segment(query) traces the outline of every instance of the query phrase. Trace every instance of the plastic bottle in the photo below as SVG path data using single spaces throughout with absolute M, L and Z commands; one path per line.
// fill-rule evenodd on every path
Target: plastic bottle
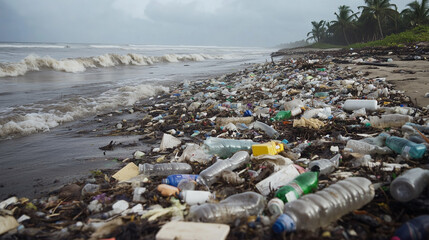
M 320 227 L 324 227 L 346 214 L 352 211 L 360 208 L 370 202 L 374 197 L 374 187 L 368 179 L 360 177 L 352 177 L 338 182 L 316 193 L 306 195 L 297 200 L 285 204 L 284 213 L 277 219 L 272 228 L 274 232 L 279 233 L 284 231 L 307 230 L 312 231 Z
M 385 141 L 389 134 L 385 133 L 381 133 L 376 137 L 365 138 L 360 140 L 358 140 L 364 142 L 377 146 L 381 147 L 385 146 Z
M 195 183 L 197 182 L 189 179 L 182 179 L 178 184 L 177 188 L 180 188 L 178 189 L 182 191 L 185 190 L 194 190 L 197 183 Z
M 176 187 L 178 187 L 179 182 L 182 180 L 186 179 L 190 180 L 194 180 L 195 181 L 198 177 L 198 175 L 186 174 L 177 174 L 173 175 L 170 175 L 166 178 L 162 180 L 163 185 L 164 184 L 167 184 Z
M 192 166 L 186 163 L 168 163 L 150 164 L 146 163 L 144 164 L 139 164 L 139 170 L 140 174 L 151 176 L 166 176 L 174 174 L 182 174 L 191 173 L 192 171 Z
M 252 150 L 253 156 L 257 156 L 266 154 L 271 155 L 275 155 L 283 151 L 284 151 L 284 146 L 281 142 L 271 141 L 270 142 L 261 144 L 256 144 L 252 145 Z
M 208 191 L 198 191 L 190 190 L 186 190 L 180 192 L 178 197 L 184 202 L 190 205 L 201 204 L 202 204 L 210 200 L 211 199 L 215 199 L 215 195 Z
M 393 150 L 395 152 L 402 155 L 402 156 L 407 157 L 414 159 L 421 159 L 426 152 L 426 146 L 422 144 L 417 144 L 406 139 L 394 136 L 390 136 L 386 138 L 386 146 Z
M 320 98 L 324 97 L 328 97 L 329 96 L 329 92 L 316 92 L 314 95 L 314 97 Z
M 274 198 L 270 200 L 267 205 L 267 208 L 271 215 L 276 216 L 281 215 L 283 213 L 284 205 L 285 205 L 283 201 L 278 198 Z
M 291 117 L 291 111 L 279 111 L 274 118 L 271 118 L 271 121 L 279 121 L 283 120 L 288 119 Z
M 344 102 L 343 109 L 347 111 L 352 111 L 360 109 L 365 108 L 366 111 L 376 111 L 378 107 L 377 102 L 377 100 L 363 100 L 353 99 L 349 99 Z
M 298 171 L 293 164 L 291 164 L 272 174 L 268 177 L 256 184 L 255 186 L 262 195 L 267 196 L 271 191 L 272 190 L 276 190 L 280 187 L 285 185 L 292 181 L 297 177 L 299 176 L 299 172 Z
M 318 178 L 319 172 L 305 172 L 298 176 L 292 181 L 286 185 L 280 188 L 276 191 L 275 196 L 280 199 L 285 203 L 296 200 L 302 196 L 302 195 L 307 194 L 317 189 L 318 183 Z
M 339 163 L 342 157 L 341 154 L 338 154 L 336 155 L 330 159 L 323 159 L 312 161 L 309 164 L 308 168 L 312 170 L 310 171 L 318 171 L 319 173 L 319 175 L 327 175 L 333 172 L 339 165 Z
M 390 239 L 393 240 L 425 240 L 429 239 L 429 215 L 424 215 L 417 217 L 410 220 L 405 223 L 399 228 L 395 231 L 394 236 Z
M 374 154 L 390 154 L 391 152 L 390 148 L 384 147 L 384 148 L 374 145 L 368 143 L 363 141 L 355 140 L 349 140 L 346 145 L 344 149 L 354 153 L 367 154 L 371 155 Z
M 248 152 L 244 151 L 240 151 L 236 153 L 230 158 L 225 160 L 219 160 L 215 163 L 201 172 L 198 177 L 197 182 L 208 186 L 212 185 L 213 183 L 217 181 L 223 170 L 233 170 L 245 164 L 250 161 L 250 157 Z
M 266 124 L 259 121 L 255 121 L 253 127 L 253 128 L 257 130 L 261 130 L 265 132 L 270 138 L 275 138 L 275 139 L 279 137 L 280 135 L 275 129 L 271 127 Z
M 204 141 L 203 149 L 204 148 L 210 154 L 215 154 L 219 156 L 221 158 L 226 158 L 230 157 L 235 153 L 242 150 L 250 150 L 252 145 L 256 143 L 251 140 L 243 140 L 227 139 L 211 137 Z
M 369 117 L 371 126 L 377 128 L 399 127 L 408 122 L 412 121 L 413 118 L 411 116 L 399 114 L 387 114 L 385 115 L 380 116 L 382 117 L 372 116 Z
M 407 125 L 417 129 L 418 130 L 423 133 L 429 134 L 429 126 L 425 126 L 409 122 L 405 123 L 405 125 Z
M 234 117 L 220 118 L 222 117 L 216 118 L 216 124 L 218 127 L 227 125 L 227 124 L 231 123 L 235 124 L 240 123 L 249 124 L 254 121 L 252 120 L 255 119 L 251 116 L 247 116 L 249 117 Z
M 223 200 L 218 203 L 206 203 L 201 205 L 197 205 L 191 206 L 187 220 L 195 222 L 207 222 L 230 223 L 236 220 L 234 219 L 245 217 L 257 215 L 261 214 L 265 207 L 266 203 L 265 198 L 261 195 L 257 193 L 253 192 L 245 192 L 230 196 Z
M 393 180 L 390 186 L 390 193 L 393 198 L 401 202 L 406 202 L 410 201 L 419 197 L 422 192 L 429 182 L 429 170 L 424 169 L 420 168 L 415 168 L 406 171 L 400 176 Z

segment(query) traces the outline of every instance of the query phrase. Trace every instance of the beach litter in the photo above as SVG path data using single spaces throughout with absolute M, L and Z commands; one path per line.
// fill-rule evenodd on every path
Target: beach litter
M 404 50 L 375 49 L 372 53 L 351 51 L 308 53 L 297 59 L 287 58 L 274 62 L 250 65 L 245 70 L 204 80 L 187 81 L 161 96 L 137 103 L 132 112 L 145 114 L 144 118 L 123 120 L 119 128 L 115 122 L 110 127 L 110 137 L 132 134 L 141 136 L 139 141 L 153 145 L 150 151 L 130 152 L 120 169 L 102 170 L 91 178 L 81 180 L 37 199 L 11 197 L 0 202 L 0 239 L 203 239 L 275 239 L 287 237 L 291 239 L 387 239 L 405 234 L 404 223 L 423 236 L 428 236 L 427 222 L 429 211 L 429 160 L 427 150 L 428 109 L 419 107 L 384 78 L 371 78 L 353 69 L 353 63 L 392 68 L 396 65 L 377 61 L 378 56 L 394 51 L 399 54 L 409 54 Z M 99 150 L 115 151 L 123 145 L 112 141 Z

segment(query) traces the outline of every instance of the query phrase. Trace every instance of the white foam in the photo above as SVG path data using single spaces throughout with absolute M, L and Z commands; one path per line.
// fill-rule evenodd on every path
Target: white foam
M 33 71 L 40 71 L 43 69 L 48 69 L 72 73 L 84 72 L 87 68 L 110 67 L 121 65 L 150 65 L 158 63 L 170 63 L 194 61 L 203 61 L 209 59 L 223 59 L 223 56 L 214 56 L 206 54 L 169 54 L 161 56 L 147 56 L 135 53 L 130 53 L 125 55 L 115 54 L 108 54 L 92 57 L 67 59 L 57 60 L 49 56 L 41 57 L 37 55 L 29 55 L 21 61 L 16 63 L 0 63 L 0 77 L 17 76 L 24 75 L 28 72 Z
M 0 44 L 0 48 L 66 48 L 66 46 L 62 45 L 55 45 L 37 44 L 4 44 Z
M 144 84 L 133 86 L 126 86 L 104 92 L 99 96 L 95 98 L 87 98 L 79 97 L 65 101 L 53 103 L 49 105 L 44 104 L 36 104 L 29 106 L 23 106 L 8 110 L 9 113 L 2 115 L 6 117 L 0 117 L 0 137 L 4 138 L 17 135 L 26 135 L 38 132 L 48 131 L 52 128 L 56 127 L 66 122 L 74 121 L 88 115 L 92 115 L 119 107 L 124 106 L 130 106 L 142 99 L 159 94 L 161 92 L 169 92 L 168 88 L 160 86 L 155 86 Z

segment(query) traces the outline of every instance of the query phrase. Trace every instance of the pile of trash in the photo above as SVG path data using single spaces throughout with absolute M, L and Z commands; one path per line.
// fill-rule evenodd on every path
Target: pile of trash
M 276 62 L 253 65 L 242 71 L 209 79 L 182 83 L 170 92 L 146 100 L 121 114 L 140 112 L 143 117 L 136 119 L 126 119 L 107 127 L 109 136 L 126 135 L 140 135 L 139 141 L 153 146 L 150 151 L 135 151 L 122 160 L 122 169 L 93 171 L 90 178 L 65 186 L 45 197 L 34 199 L 11 197 L 0 202 L 0 239 L 268 239 L 289 237 L 300 239 L 411 239 L 428 239 L 429 207 L 429 164 L 427 152 L 429 141 L 428 109 L 415 106 L 407 96 L 396 90 L 383 78 L 367 78 L 363 72 L 354 72 L 352 67 L 335 63 L 330 55 L 312 55 L 297 59 L 287 59 Z M 100 148 L 104 151 L 113 151 L 122 146 L 113 142 Z M 110 115 L 97 115 L 97 121 Z M 366 58 L 356 54 L 355 58 Z

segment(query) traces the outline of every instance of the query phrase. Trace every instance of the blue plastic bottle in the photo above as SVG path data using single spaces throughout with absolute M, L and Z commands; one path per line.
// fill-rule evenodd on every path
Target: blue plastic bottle
M 417 217 L 408 221 L 395 231 L 394 236 L 390 239 L 393 240 L 425 240 L 429 239 L 429 215 L 424 215 Z
M 162 180 L 162 183 L 167 184 L 172 186 L 177 187 L 179 183 L 181 180 L 186 179 L 196 181 L 199 175 L 183 174 L 177 174 L 173 175 L 170 175 L 166 178 Z
M 394 136 L 390 136 L 386 138 L 386 146 L 387 146 L 395 152 L 404 156 L 407 156 L 413 159 L 418 159 L 422 158 L 426 151 L 426 146 L 422 144 L 418 144 L 410 141 L 404 138 L 402 138 Z

